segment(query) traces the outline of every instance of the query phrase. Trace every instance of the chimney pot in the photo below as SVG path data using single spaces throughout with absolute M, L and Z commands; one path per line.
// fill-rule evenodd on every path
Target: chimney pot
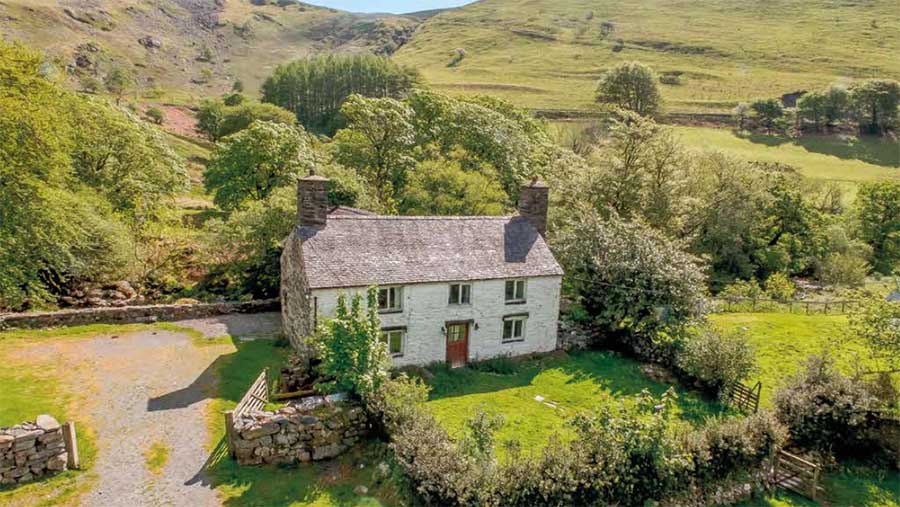
M 547 220 L 549 201 L 549 187 L 535 176 L 528 184 L 521 187 L 518 209 L 519 215 L 529 220 L 541 236 L 545 236 L 547 227 Z
M 298 201 L 298 216 L 297 221 L 300 226 L 304 226 L 323 227 L 327 225 L 327 216 L 329 207 L 328 198 L 328 187 L 329 179 L 312 174 L 299 180 L 297 193 Z

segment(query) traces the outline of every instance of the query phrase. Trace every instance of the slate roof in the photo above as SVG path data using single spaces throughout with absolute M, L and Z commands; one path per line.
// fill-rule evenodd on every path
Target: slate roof
M 303 242 L 304 267 L 311 289 L 367 286 L 372 284 L 385 285 L 563 275 L 562 270 L 545 242 L 528 220 L 522 217 L 407 217 L 374 215 L 330 214 L 326 227 L 297 227 L 296 232 Z

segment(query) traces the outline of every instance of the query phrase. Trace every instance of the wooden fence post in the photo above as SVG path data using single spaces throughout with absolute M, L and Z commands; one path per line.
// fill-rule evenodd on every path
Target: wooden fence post
M 80 462 L 78 452 L 76 430 L 73 422 L 69 421 L 62 425 L 62 433 L 67 454 L 67 467 L 70 469 L 80 469 Z
M 235 452 L 233 444 L 234 412 L 231 410 L 224 412 L 226 431 L 225 437 L 228 450 L 228 453 L 231 458 L 235 458 Z

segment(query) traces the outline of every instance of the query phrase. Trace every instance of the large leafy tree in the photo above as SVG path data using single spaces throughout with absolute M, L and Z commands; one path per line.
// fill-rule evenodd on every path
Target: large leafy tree
M 384 208 L 392 208 L 406 182 L 407 172 L 415 163 L 412 153 L 415 141 L 415 136 L 412 123 L 413 111 L 409 106 L 397 100 L 388 98 L 368 98 L 358 95 L 352 95 L 344 104 L 340 111 L 348 124 L 347 128 L 339 131 L 334 140 L 335 157 L 338 162 L 356 169 L 367 178 L 375 188 Z
M 898 118 L 898 106 L 900 106 L 900 82 L 894 80 L 876 79 L 869 79 L 853 86 L 850 92 L 850 98 L 851 104 L 857 115 L 860 127 L 874 134 L 896 126 Z
M 860 188 L 857 197 L 857 211 L 861 236 L 864 241 L 873 247 L 872 264 L 874 269 L 884 274 L 888 274 L 897 269 L 900 262 L 900 183 L 887 181 L 863 184 Z
M 634 62 L 623 62 L 604 73 L 598 84 L 596 100 L 601 103 L 611 104 L 634 112 L 643 116 L 653 116 L 660 110 L 662 98 L 658 88 L 657 77 L 651 68 L 639 62 Z
M 220 99 L 211 99 L 203 102 L 197 114 L 198 124 L 197 129 L 206 134 L 211 140 L 216 141 L 240 131 L 248 127 L 255 121 L 266 121 L 288 125 L 296 125 L 296 118 L 293 113 L 276 105 L 251 101 L 245 101 L 231 106 Z
M 308 137 L 302 128 L 258 120 L 246 129 L 225 139 L 216 149 L 205 173 L 205 183 L 207 190 L 214 193 L 214 202 L 223 209 L 230 211 L 236 209 L 249 200 L 260 201 L 269 196 L 276 188 L 288 185 L 314 167 L 314 156 Z
M 333 134 L 341 124 L 340 110 L 345 100 L 355 94 L 367 97 L 386 97 L 398 99 L 403 98 L 419 80 L 418 72 L 413 69 L 400 66 L 389 59 L 371 55 L 342 55 L 328 54 L 295 61 L 278 67 L 262 86 L 263 101 L 278 105 L 295 113 L 298 120 L 306 129 L 318 133 Z
M 417 215 L 501 215 L 506 209 L 507 195 L 497 181 L 478 171 L 464 171 L 458 162 L 439 159 L 422 161 L 414 169 L 400 203 L 399 210 L 402 214 Z

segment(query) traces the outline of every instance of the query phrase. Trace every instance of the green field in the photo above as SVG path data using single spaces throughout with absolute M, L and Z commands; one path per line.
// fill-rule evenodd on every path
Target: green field
M 890 179 L 900 181 L 900 142 L 886 138 L 866 138 L 827 136 L 808 136 L 798 139 L 758 134 L 740 136 L 729 130 L 712 128 L 679 126 L 674 128 L 677 134 L 688 147 L 703 150 L 717 150 L 745 160 L 783 163 L 795 167 L 802 175 L 812 178 L 851 183 Z
M 437 369 L 435 377 L 429 383 L 433 388 L 427 405 L 455 438 L 461 435 L 466 421 L 481 407 L 490 412 L 503 415 L 505 423 L 496 435 L 497 443 L 514 439 L 518 440 L 526 451 L 539 451 L 551 435 L 558 434 L 563 440 L 574 436 L 566 422 L 579 411 L 590 411 L 623 398 L 637 395 L 646 389 L 658 397 L 671 386 L 650 379 L 641 372 L 639 363 L 610 351 L 588 352 L 556 355 L 520 363 L 513 374 L 498 374 L 466 368 L 452 370 L 444 368 Z M 723 410 L 719 403 L 704 399 L 699 393 L 677 388 L 679 398 L 675 408 L 677 417 L 699 424 L 706 418 Z
M 787 92 L 814 89 L 845 78 L 900 77 L 900 13 L 894 0 L 869 0 L 865 2 L 774 0 L 753 3 L 740 0 L 646 0 L 639 2 L 620 0 L 485 0 L 433 17 L 417 30 L 413 39 L 394 56 L 397 61 L 418 67 L 433 86 L 456 93 L 487 93 L 507 98 L 523 106 L 542 108 L 582 109 L 590 107 L 597 79 L 607 68 L 621 61 L 638 60 L 652 66 L 658 72 L 681 72 L 682 84 L 662 87 L 667 106 L 672 111 L 729 110 L 736 102 L 760 96 L 777 96 Z M 462 47 L 467 55 L 457 66 L 447 67 L 453 49 Z

